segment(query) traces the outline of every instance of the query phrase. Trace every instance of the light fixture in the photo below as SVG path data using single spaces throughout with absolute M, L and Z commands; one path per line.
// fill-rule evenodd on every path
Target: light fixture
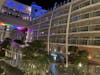
M 77 65 L 80 67 L 82 67 L 82 63 L 81 62 Z
M 91 60 L 92 58 L 91 54 L 90 56 L 89 54 L 88 59 Z
M 2 22 L 0 22 L 0 26 L 9 26 L 13 28 L 15 28 L 19 30 L 24 30 L 26 28 L 24 27 L 15 25 L 9 24 Z

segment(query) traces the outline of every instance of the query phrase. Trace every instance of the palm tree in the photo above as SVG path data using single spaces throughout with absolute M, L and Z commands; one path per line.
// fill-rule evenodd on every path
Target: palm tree
M 72 74 L 77 75 L 77 74 L 80 75 L 84 75 L 85 74 L 86 75 L 87 71 L 86 73 L 87 69 L 88 59 L 88 52 L 85 50 L 79 50 L 79 48 L 74 46 L 70 46 L 69 49 L 70 54 L 69 55 L 69 60 L 71 64 L 71 66 L 70 64 L 67 70 L 68 71 L 68 75 L 74 75 Z M 85 72 L 83 72 L 84 69 Z
M 46 45 L 44 41 L 42 40 L 34 40 L 33 42 L 29 43 L 29 46 L 22 49 L 23 54 L 24 56 L 23 55 L 23 60 L 24 62 L 28 62 L 29 64 L 29 62 L 34 64 L 36 66 L 37 70 L 39 70 L 43 72 L 44 70 L 43 69 L 44 67 L 46 71 L 48 67 L 48 64 L 51 62 L 53 62 L 53 58 L 52 57 L 48 55 L 48 53 L 46 49 Z
M 68 58 L 69 56 L 69 61 L 72 65 L 73 63 L 73 61 L 75 57 L 76 56 L 78 51 L 78 47 L 74 46 L 69 46 L 68 50 L 70 54 L 69 54 Z
M 74 46 L 70 46 L 69 48 L 70 56 L 69 54 L 69 59 L 72 64 L 77 64 L 81 62 L 81 63 L 86 64 L 88 63 L 88 52 L 85 50 L 79 50 L 78 47 Z
M 36 40 L 32 42 L 31 42 L 29 46 L 24 48 L 23 49 L 22 51 L 25 56 L 23 57 L 31 60 L 33 60 L 35 59 L 35 61 L 33 61 L 37 63 L 38 61 L 40 64 L 40 60 L 42 64 L 43 61 L 43 63 L 47 63 L 49 58 L 52 60 L 52 57 L 48 55 L 46 48 L 46 45 L 44 41 L 42 40 Z M 37 61 L 36 62 L 36 60 L 37 60 Z M 33 58 L 34 58 L 34 59 L 33 59 Z
M 76 46 L 69 46 L 68 50 L 69 50 L 70 53 L 76 53 L 78 49 L 78 47 Z
M 77 53 L 76 57 L 74 59 L 75 62 L 73 63 L 77 64 L 81 62 L 82 64 L 87 65 L 88 63 L 88 52 L 85 50 L 79 50 Z

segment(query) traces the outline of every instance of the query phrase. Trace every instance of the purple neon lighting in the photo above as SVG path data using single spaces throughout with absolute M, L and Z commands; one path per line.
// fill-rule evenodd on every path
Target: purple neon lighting
M 24 30 L 26 28 L 22 27 L 17 27 L 18 30 Z

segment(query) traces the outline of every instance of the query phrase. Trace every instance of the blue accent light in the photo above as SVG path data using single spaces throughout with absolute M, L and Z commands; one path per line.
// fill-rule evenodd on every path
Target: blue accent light
M 7 1 L 6 4 L 8 7 L 14 8 L 18 10 L 19 11 L 24 11 L 26 9 L 23 5 L 16 3 L 15 3 L 12 1 Z
M 32 8 L 41 9 L 42 7 L 37 5 L 34 3 L 32 3 L 31 6 Z
M 24 6 L 20 5 L 18 5 L 17 8 L 19 11 L 24 11 L 25 10 Z
M 33 19 L 40 16 L 44 15 L 44 14 L 48 11 L 41 8 L 43 7 L 36 5 L 38 4 L 32 3 L 31 6 L 32 10 L 31 8 L 31 18 Z
M 15 4 L 11 1 L 7 1 L 7 5 L 11 7 L 15 6 L 13 5 Z
M 57 58 L 57 54 L 55 53 L 51 53 L 51 57 L 52 55 L 55 62 Z

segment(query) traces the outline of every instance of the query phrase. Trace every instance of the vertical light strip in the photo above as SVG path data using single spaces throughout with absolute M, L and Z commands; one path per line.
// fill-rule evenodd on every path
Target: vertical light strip
M 69 12 L 68 13 L 68 17 L 66 29 L 66 46 L 65 44 L 66 48 L 66 66 L 67 68 L 69 63 L 68 60 L 68 50 L 69 44 L 68 39 L 69 35 L 68 37 L 69 33 L 69 27 L 71 15 L 72 6 L 73 2 L 73 0 L 70 2 Z
M 50 24 L 49 22 L 48 34 L 48 42 L 47 40 L 48 44 L 47 45 L 48 53 L 49 55 L 50 43 L 50 32 L 52 23 L 54 12 L 56 10 L 54 10 L 56 7 L 57 3 L 56 2 L 51 13 Z

